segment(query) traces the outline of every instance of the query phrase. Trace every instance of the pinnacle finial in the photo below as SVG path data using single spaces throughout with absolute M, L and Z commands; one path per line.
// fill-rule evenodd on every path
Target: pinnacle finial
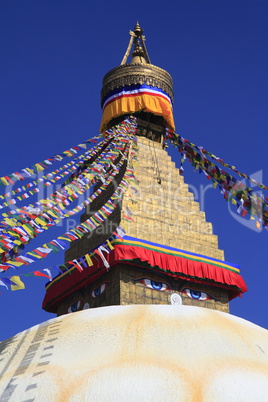
M 143 33 L 143 31 L 140 26 L 138 20 L 134 29 L 134 32 L 137 37 L 141 37 L 141 36 Z

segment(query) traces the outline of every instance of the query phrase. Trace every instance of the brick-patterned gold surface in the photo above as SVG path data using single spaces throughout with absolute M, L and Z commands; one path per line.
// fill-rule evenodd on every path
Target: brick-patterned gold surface
M 123 222 L 127 235 L 196 253 L 223 260 L 224 256 L 223 251 L 218 248 L 218 237 L 212 233 L 212 224 L 206 221 L 205 213 L 200 210 L 199 203 L 195 201 L 193 196 L 183 178 L 167 153 L 163 148 L 161 144 L 150 140 L 144 137 L 138 137 L 138 159 L 135 165 L 135 176 L 141 182 L 135 199 L 137 203 L 133 203 L 130 198 L 126 197 L 123 202 L 123 208 L 128 206 L 133 213 L 134 222 Z
M 68 313 L 68 308 L 75 305 L 78 301 L 81 301 L 77 310 L 82 310 L 87 302 L 89 308 L 100 307 L 111 305 L 148 304 L 171 304 L 171 295 L 175 293 L 179 295 L 182 299 L 182 304 L 198 306 L 218 310 L 225 312 L 229 312 L 228 295 L 228 291 L 220 288 L 204 285 L 182 280 L 177 280 L 164 274 L 155 272 L 121 263 L 91 285 L 86 287 L 75 293 L 62 303 L 58 308 L 58 315 Z M 194 299 L 190 295 L 191 291 L 195 291 L 195 297 L 200 291 L 202 298 L 206 295 L 207 300 Z M 157 290 L 152 287 L 156 284 L 163 287 L 160 288 L 164 290 Z
M 138 194 L 134 196 L 129 189 L 123 202 L 123 208 L 128 207 L 133 213 L 134 222 L 121 221 L 127 235 L 192 252 L 223 260 L 224 252 L 218 248 L 218 237 L 212 233 L 212 224 L 206 221 L 205 213 L 200 210 L 199 203 L 195 201 L 193 196 L 183 178 L 167 153 L 162 147 L 162 144 L 152 141 L 144 137 L 138 137 L 138 159 L 135 165 L 135 176 L 141 182 L 137 188 Z M 119 207 L 106 223 L 98 228 L 87 237 L 72 243 L 70 248 L 66 253 L 66 261 L 79 257 L 104 242 L 107 237 L 112 234 L 121 219 Z M 111 185 L 104 193 L 96 199 L 91 207 L 92 214 L 102 206 L 112 194 L 115 185 Z M 81 222 L 91 215 L 90 211 L 82 215 Z M 118 177 L 118 183 L 124 173 L 125 167 L 122 168 Z M 131 198 L 137 202 L 132 202 Z

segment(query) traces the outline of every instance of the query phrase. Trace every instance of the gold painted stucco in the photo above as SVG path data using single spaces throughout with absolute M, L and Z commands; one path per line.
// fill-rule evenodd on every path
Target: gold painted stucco
M 138 193 L 134 196 L 135 204 L 127 195 L 123 202 L 123 209 L 127 207 L 133 212 L 132 218 L 135 222 L 122 222 L 124 228 L 125 228 L 127 235 L 169 246 L 219 259 L 224 261 L 224 252 L 218 248 L 218 237 L 212 233 L 212 224 L 206 221 L 205 213 L 201 211 L 199 203 L 195 201 L 193 193 L 189 191 L 188 185 L 184 183 L 183 179 L 171 158 L 161 144 L 141 136 L 138 139 L 138 154 L 137 163 L 135 163 L 135 176 L 141 182 L 137 188 Z

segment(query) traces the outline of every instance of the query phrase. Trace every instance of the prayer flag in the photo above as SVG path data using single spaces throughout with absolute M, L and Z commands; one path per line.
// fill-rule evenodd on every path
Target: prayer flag
M 50 276 L 47 275 L 39 271 L 35 271 L 32 273 L 36 276 L 46 277 L 50 279 Z
M 31 252 L 27 252 L 27 255 L 29 255 L 34 258 L 36 259 L 34 260 L 42 259 L 42 258 L 39 254 L 32 251 Z
M 82 266 L 82 267 L 87 268 L 88 266 L 84 259 L 84 257 L 81 257 L 77 259 Z
M 25 285 L 20 278 L 20 276 L 13 276 L 10 278 L 11 280 L 14 284 L 15 285 L 11 284 L 11 290 L 13 291 L 23 289 L 25 289 Z
M 5 286 L 8 290 L 8 287 L 0 278 L 0 285 L 3 286 Z
M 107 270 L 107 272 L 110 267 L 110 264 L 109 263 L 104 256 L 101 250 L 101 247 L 100 247 L 96 250 L 95 251 L 101 258 L 103 262 L 105 267 L 106 267 Z
M 89 254 L 87 254 L 86 253 L 85 258 L 87 262 L 88 266 L 92 266 L 93 264 L 92 260 L 91 259 Z
M 6 285 L 17 285 L 15 283 L 8 278 L 1 278 L 1 282 L 3 282 L 4 283 L 8 290 L 8 287 Z
M 42 270 L 46 272 L 47 272 L 48 276 L 49 276 L 49 280 L 52 281 L 52 277 L 51 272 L 48 268 Z
M 57 246 L 56 248 L 56 246 L 51 243 L 53 242 L 49 242 L 48 244 L 47 242 L 47 247 L 48 247 L 54 252 L 52 253 L 57 253 L 59 250 Z
M 6 263 L 12 265 L 12 267 L 16 269 L 17 265 L 19 267 L 22 265 L 24 265 L 24 263 L 13 260 L 8 260 L 10 261 L 6 261 Z
M 261 225 L 259 221 L 256 221 L 256 227 L 260 230 L 261 229 Z
M 58 239 L 67 240 L 65 241 L 71 242 L 71 239 L 67 237 L 61 236 L 59 236 Z
M 44 258 L 53 250 L 50 248 L 39 247 L 34 250 L 33 251 L 37 254 Z
M 110 249 L 111 250 L 115 249 L 114 248 L 108 238 L 106 242 L 107 244 Z
M 82 272 L 83 270 L 82 266 L 80 265 L 76 259 L 75 259 L 69 263 L 73 264 L 76 268 L 77 268 L 79 272 Z
M 25 256 L 20 256 L 17 258 L 25 262 L 23 263 L 27 265 L 30 263 L 32 263 L 36 260 L 34 260 Z

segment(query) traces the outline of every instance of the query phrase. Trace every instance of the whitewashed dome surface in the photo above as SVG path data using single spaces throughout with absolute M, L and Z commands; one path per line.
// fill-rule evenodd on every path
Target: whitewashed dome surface
M 86 310 L 52 319 L 22 332 L 0 344 L 1 355 L 0 364 L 0 401 L 28 402 L 33 401 L 80 401 L 155 401 L 184 402 L 209 401 L 268 401 L 268 334 L 266 330 L 247 321 L 218 311 L 192 306 L 145 305 L 133 305 L 129 306 L 112 306 Z

